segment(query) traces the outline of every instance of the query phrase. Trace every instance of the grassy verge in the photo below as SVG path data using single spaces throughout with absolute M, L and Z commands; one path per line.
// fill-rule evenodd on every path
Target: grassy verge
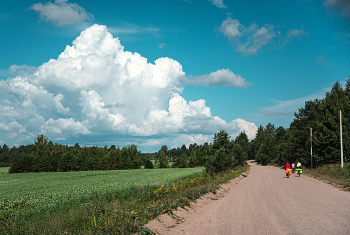
M 343 168 L 341 168 L 340 164 L 330 164 L 318 167 L 314 169 L 303 169 L 303 172 L 307 173 L 311 175 L 316 176 L 325 180 L 341 185 L 345 187 L 350 187 L 350 162 L 346 163 L 345 163 Z
M 0 174 L 8 174 L 10 167 L 0 167 Z
M 15 204 L 7 210 L 2 212 L 0 216 L 0 234 L 129 234 L 137 232 L 143 234 L 152 234 L 147 228 L 141 228 L 145 223 L 163 213 L 169 213 L 179 207 L 185 207 L 202 195 L 209 192 L 216 192 L 220 185 L 239 175 L 243 172 L 247 170 L 248 166 L 243 167 L 239 167 L 233 170 L 215 175 L 199 174 L 166 184 L 155 186 L 150 185 L 133 187 L 127 190 L 113 193 L 97 194 L 88 198 L 81 198 L 80 202 L 63 207 L 54 214 L 38 210 L 24 200 Z

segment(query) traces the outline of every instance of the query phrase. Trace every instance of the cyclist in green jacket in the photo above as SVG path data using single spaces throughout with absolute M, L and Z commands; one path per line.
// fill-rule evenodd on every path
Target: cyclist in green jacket
M 301 168 L 301 164 L 298 160 L 297 167 L 298 168 L 302 169 Z
M 298 161 L 296 168 L 296 172 L 299 173 L 299 177 L 302 172 L 302 166 L 300 162 Z

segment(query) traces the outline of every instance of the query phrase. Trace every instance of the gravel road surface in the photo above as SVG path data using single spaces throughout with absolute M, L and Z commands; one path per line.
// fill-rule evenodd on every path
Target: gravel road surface
M 350 234 L 350 193 L 331 186 L 313 178 L 303 175 L 300 177 L 294 174 L 288 178 L 285 177 L 284 170 L 270 166 L 261 166 L 254 163 L 249 163 L 251 167 L 249 176 L 241 181 L 229 190 L 226 196 L 218 200 L 214 200 L 206 205 L 196 209 L 186 218 L 184 222 L 167 231 L 166 234 L 252 234 Z

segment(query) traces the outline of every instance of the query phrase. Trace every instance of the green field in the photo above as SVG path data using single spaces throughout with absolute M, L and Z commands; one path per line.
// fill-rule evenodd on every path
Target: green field
M 6 209 L 14 203 L 27 199 L 27 202 L 33 205 L 38 209 L 51 209 L 61 204 L 78 202 L 81 197 L 87 197 L 98 193 L 100 194 L 125 190 L 133 186 L 148 185 L 157 185 L 166 184 L 181 178 L 191 175 L 203 172 L 203 168 L 186 168 L 180 169 L 176 168 L 172 169 L 154 169 L 150 170 L 146 169 L 130 170 L 94 171 L 68 172 L 25 173 L 17 174 L 6 174 L 8 168 L 0 172 L 0 182 L 0 210 Z
M 11 167 L 0 167 L 0 174 L 8 174 L 8 172 L 10 168 Z

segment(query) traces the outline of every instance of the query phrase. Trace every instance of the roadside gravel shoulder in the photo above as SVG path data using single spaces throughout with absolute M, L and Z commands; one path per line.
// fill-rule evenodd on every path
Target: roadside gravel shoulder
M 208 217 L 214 211 L 212 206 L 218 201 L 222 198 L 226 196 L 232 188 L 236 186 L 240 181 L 246 178 L 249 174 L 249 169 L 248 171 L 222 185 L 219 190 L 217 190 L 216 194 L 208 193 L 199 198 L 195 202 L 191 202 L 190 207 L 178 208 L 170 214 L 163 214 L 159 216 L 155 219 L 147 223 L 142 227 L 147 227 L 158 235 L 169 234 L 178 234 L 173 230 L 181 224 L 186 224 L 186 226 L 191 226 L 190 222 L 191 223 L 197 223 L 192 219 L 196 217 L 201 218 L 204 216 Z

